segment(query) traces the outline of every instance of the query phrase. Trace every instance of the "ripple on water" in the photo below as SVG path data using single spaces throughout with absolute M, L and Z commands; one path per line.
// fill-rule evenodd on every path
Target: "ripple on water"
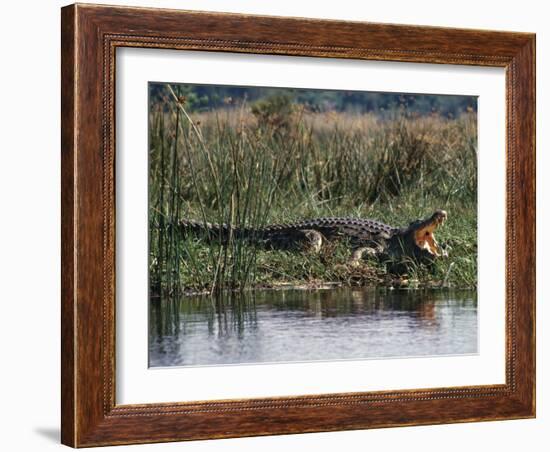
M 186 366 L 307 361 L 471 354 L 478 352 L 477 309 L 476 291 L 378 291 L 371 289 L 339 289 L 313 291 L 295 290 L 260 291 L 214 299 L 207 296 L 188 296 L 177 299 L 155 300 L 150 303 L 149 348 L 149 363 L 151 367 Z

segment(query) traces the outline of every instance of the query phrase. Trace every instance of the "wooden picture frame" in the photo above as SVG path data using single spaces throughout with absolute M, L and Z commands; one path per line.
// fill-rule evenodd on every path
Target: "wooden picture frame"
M 62 443 L 75 447 L 188 440 L 492 420 L 528 418 L 535 417 L 535 38 L 534 34 L 225 14 L 76 4 L 62 8 L 62 401 Z M 307 396 L 118 406 L 115 402 L 115 123 L 115 50 L 119 47 L 135 47 L 338 58 L 501 67 L 506 69 L 506 384 L 498 385 L 333 394 Z

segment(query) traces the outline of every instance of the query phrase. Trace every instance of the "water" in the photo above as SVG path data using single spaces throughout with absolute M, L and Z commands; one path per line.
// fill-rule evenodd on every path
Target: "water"
M 477 300 L 475 291 L 399 291 L 364 289 L 332 289 L 314 291 L 294 290 L 264 291 L 214 298 L 207 296 L 187 296 L 177 300 L 154 300 L 150 302 L 149 331 L 149 366 L 154 367 L 286 362 L 468 354 L 477 353 Z

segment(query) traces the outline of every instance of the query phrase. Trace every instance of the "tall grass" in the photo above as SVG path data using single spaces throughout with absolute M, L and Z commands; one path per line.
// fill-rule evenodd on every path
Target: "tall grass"
M 300 253 L 266 252 L 233 236 L 224 242 L 183 236 L 176 223 L 183 218 L 191 218 L 205 222 L 225 223 L 231 227 L 260 227 L 266 223 L 291 221 L 307 217 L 334 215 L 372 217 L 398 226 L 431 213 L 437 208 L 449 210 L 450 218 L 447 236 L 453 240 L 453 260 L 442 264 L 428 277 L 449 285 L 471 286 L 476 284 L 477 133 L 475 112 L 467 112 L 455 119 L 436 115 L 417 117 L 403 108 L 385 115 L 326 112 L 316 113 L 283 99 L 269 99 L 249 105 L 245 98 L 217 110 L 196 114 L 187 111 L 185 99 L 179 95 L 177 86 L 169 86 L 166 100 L 150 107 L 149 126 L 150 156 L 150 278 L 152 290 L 159 292 L 175 292 L 188 289 L 216 291 L 225 288 L 239 289 L 276 282 L 299 282 L 315 280 L 347 280 L 353 272 L 342 272 L 339 263 L 345 262 L 346 249 L 339 245 L 325 259 Z

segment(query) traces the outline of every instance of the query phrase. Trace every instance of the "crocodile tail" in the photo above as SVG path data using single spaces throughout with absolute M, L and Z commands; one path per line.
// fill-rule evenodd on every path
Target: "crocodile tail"
M 206 235 L 213 240 L 220 239 L 224 241 L 229 239 L 230 233 L 235 237 L 240 237 L 247 234 L 245 229 L 231 227 L 224 223 L 220 224 L 205 222 L 194 220 L 182 219 L 179 223 L 181 229 L 184 234 L 202 235 Z

